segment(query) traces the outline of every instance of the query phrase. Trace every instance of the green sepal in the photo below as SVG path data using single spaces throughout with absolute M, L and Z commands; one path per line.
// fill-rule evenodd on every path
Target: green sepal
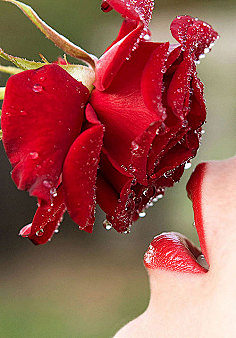
M 5 52 L 0 48 L 0 57 L 1 57 L 6 60 L 11 62 L 16 66 L 21 69 L 24 70 L 36 69 L 41 67 L 45 65 L 46 63 L 41 62 L 29 61 L 29 60 L 14 56 L 10 55 Z M 18 72 L 20 72 L 19 70 Z
M 3 100 L 4 99 L 5 91 L 5 87 L 0 87 L 0 100 Z
M 93 88 L 93 83 L 95 79 L 95 75 L 94 70 L 86 66 L 70 64 L 65 65 L 57 64 L 61 67 L 66 71 L 74 78 L 78 81 L 83 83 L 89 90 L 91 92 Z M 9 54 L 8 54 L 1 49 L 0 50 L 0 57 L 1 57 L 6 60 L 11 62 L 16 66 L 19 68 L 11 67 L 14 71 L 9 74 L 16 74 L 22 71 L 36 69 L 51 63 L 49 63 L 43 56 L 44 62 L 29 61 L 29 60 L 18 57 L 13 56 Z M 3 100 L 4 96 L 4 94 L 3 89 L 1 93 L 1 87 L 0 89 L 0 100 Z M 4 69 L 9 67 L 2 66 L 0 66 L 0 70 L 1 72 L 1 67 L 5 68 Z

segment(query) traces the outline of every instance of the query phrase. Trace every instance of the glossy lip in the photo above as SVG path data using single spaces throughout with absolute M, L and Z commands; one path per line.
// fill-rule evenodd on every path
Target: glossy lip
M 173 232 L 163 233 L 154 238 L 144 256 L 144 263 L 147 269 L 163 269 L 172 271 L 199 274 L 205 273 L 208 271 L 207 264 L 203 258 L 202 260 L 203 254 L 208 262 L 207 250 L 206 246 L 202 215 L 202 209 L 201 205 L 202 201 L 202 184 L 206 169 L 206 163 L 201 163 L 196 168 L 186 186 L 188 197 L 192 200 L 194 213 L 194 218 L 202 252 L 189 240 L 181 234 Z

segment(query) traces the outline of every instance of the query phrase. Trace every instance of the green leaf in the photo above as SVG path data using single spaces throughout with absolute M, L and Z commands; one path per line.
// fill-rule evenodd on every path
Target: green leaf
M 36 69 L 41 67 L 45 65 L 45 63 L 32 61 L 18 57 L 10 55 L 5 52 L 0 48 L 0 57 L 1 57 L 6 60 L 11 62 L 17 66 L 17 67 L 22 69 L 23 70 Z
M 71 42 L 68 39 L 61 35 L 43 21 L 31 7 L 19 1 L 13 0 L 0 0 L 5 2 L 9 2 L 17 6 L 34 24 L 41 32 L 57 46 L 63 50 L 63 51 L 71 56 L 76 58 L 82 60 L 94 68 L 95 68 L 95 63 L 97 59 L 96 57 L 88 53 L 84 50 Z

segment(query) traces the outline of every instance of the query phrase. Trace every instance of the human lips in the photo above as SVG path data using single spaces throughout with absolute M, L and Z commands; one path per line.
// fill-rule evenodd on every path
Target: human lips
M 206 273 L 208 270 L 208 258 L 205 237 L 204 224 L 202 214 L 202 186 L 203 180 L 206 170 L 206 163 L 201 163 L 196 168 L 187 184 L 187 193 L 193 204 L 194 220 L 200 243 L 201 250 L 197 247 L 188 239 L 180 233 L 171 232 L 167 233 L 162 233 L 154 238 L 144 256 L 144 263 L 147 269 L 155 269 L 168 270 L 177 272 L 194 273 Z

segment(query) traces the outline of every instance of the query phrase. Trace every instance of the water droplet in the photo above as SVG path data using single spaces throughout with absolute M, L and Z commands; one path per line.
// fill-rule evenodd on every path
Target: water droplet
M 210 49 L 209 48 L 205 48 L 204 50 L 204 54 L 206 54 L 210 52 Z
M 188 125 L 188 121 L 187 120 L 183 120 L 182 123 L 182 127 L 186 127 Z
M 201 54 L 200 56 L 199 54 L 199 59 L 202 59 L 206 57 L 205 54 Z
M 143 37 L 144 40 L 149 41 L 151 37 L 150 36 L 149 34 L 145 34 Z
M 186 170 L 191 168 L 191 163 L 190 162 L 186 162 L 184 166 L 184 170 L 185 168 Z
M 30 152 L 29 154 L 32 159 L 37 159 L 39 156 L 38 152 Z
M 40 230 L 36 232 L 36 236 L 40 237 L 43 236 L 44 231 L 45 230 L 41 229 Z
M 196 228 L 195 221 L 193 221 L 192 225 L 195 229 Z
M 47 180 L 45 180 L 44 179 L 43 184 L 46 188 L 51 188 L 52 187 L 52 183 Z
M 32 89 L 34 89 L 32 90 L 36 93 L 40 93 L 44 90 L 43 89 L 42 85 L 39 84 L 35 84 Z
M 103 225 L 106 230 L 111 230 L 112 229 L 112 225 L 108 220 L 104 220 Z
M 56 188 L 51 188 L 50 190 L 50 194 L 54 197 L 58 196 L 57 195 L 57 193 Z
M 139 218 L 140 217 L 142 218 L 146 216 L 146 213 L 144 212 L 140 212 L 139 214 Z
M 156 197 L 158 200 L 163 198 L 163 194 L 158 194 Z
M 143 192 L 143 195 L 146 196 L 148 195 L 148 190 L 150 189 L 146 188 Z
M 23 110 L 21 110 L 20 113 L 21 116 L 27 116 L 27 112 Z
M 55 229 L 54 232 L 54 233 L 58 233 L 59 231 L 59 229 Z
M 201 130 L 201 135 L 205 134 L 205 130 Z
M 133 140 L 131 144 L 133 149 L 133 150 L 137 150 L 139 147 L 139 145 L 134 141 Z

